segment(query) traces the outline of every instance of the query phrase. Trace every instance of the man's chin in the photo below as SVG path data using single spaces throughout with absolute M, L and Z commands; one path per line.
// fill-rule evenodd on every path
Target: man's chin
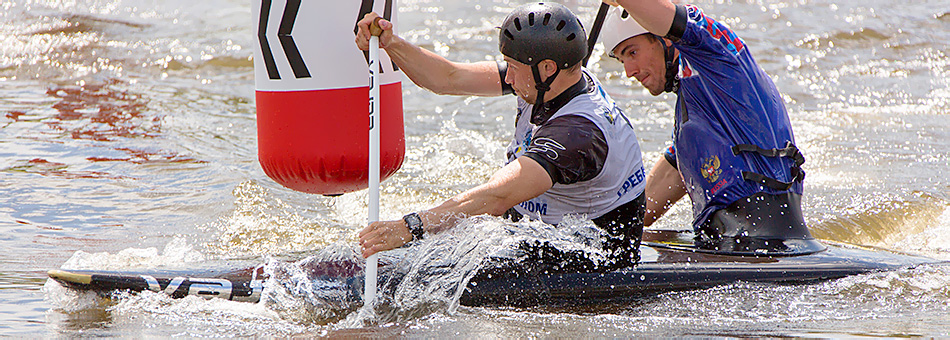
M 645 84 L 641 84 L 654 96 L 657 96 L 663 93 L 665 88 L 665 86 L 661 86 L 661 84 L 653 84 L 652 86 L 649 86 Z
M 652 80 L 653 79 L 648 76 L 641 79 L 637 79 L 638 82 L 646 89 L 654 96 L 657 96 L 663 93 L 663 88 L 656 86 L 651 86 L 647 84 L 648 80 Z
M 519 97 L 523 100 L 529 104 L 534 105 L 535 103 L 535 98 L 533 98 L 519 94 L 518 93 L 518 97 Z

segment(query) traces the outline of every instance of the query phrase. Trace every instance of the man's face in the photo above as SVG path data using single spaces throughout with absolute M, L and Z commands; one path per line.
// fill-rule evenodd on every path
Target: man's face
M 612 54 L 623 64 L 626 76 L 635 78 L 654 96 L 661 94 L 665 90 L 666 80 L 665 59 L 663 54 L 663 50 L 661 46 L 654 37 L 648 34 L 643 34 L 628 39 L 622 42 L 615 47 Z
M 512 86 L 514 93 L 531 105 L 535 103 L 537 92 L 535 89 L 535 84 L 532 71 L 530 66 L 519 62 L 506 56 L 504 59 L 508 65 L 508 69 L 504 81 Z

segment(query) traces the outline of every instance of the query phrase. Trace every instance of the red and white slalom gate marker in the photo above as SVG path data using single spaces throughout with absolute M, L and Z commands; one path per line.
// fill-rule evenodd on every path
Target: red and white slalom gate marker
M 334 1 L 258 0 L 254 19 L 258 27 L 254 63 L 255 68 L 259 161 L 267 176 L 286 187 L 303 192 L 330 195 L 367 189 L 369 176 L 369 121 L 367 114 L 367 101 L 370 85 L 366 75 L 369 58 L 354 44 L 356 23 L 366 13 L 374 11 L 396 24 L 396 0 L 344 0 Z M 405 153 L 400 71 L 395 69 L 387 54 L 380 52 L 379 93 L 375 100 L 384 103 L 377 113 L 380 129 L 380 178 L 385 179 L 400 169 Z

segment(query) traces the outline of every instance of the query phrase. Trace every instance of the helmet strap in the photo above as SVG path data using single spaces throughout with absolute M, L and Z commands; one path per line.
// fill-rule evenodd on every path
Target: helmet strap
M 535 103 L 532 109 L 531 123 L 535 125 L 539 125 L 543 122 L 541 113 L 544 111 L 544 94 L 548 91 L 550 91 L 550 86 L 560 72 L 560 68 L 557 68 L 555 73 L 542 82 L 538 63 L 531 66 L 534 79 L 536 83 L 535 87 L 538 92 Z
M 664 55 L 666 72 L 665 79 L 666 77 L 666 82 L 664 90 L 666 92 L 677 92 L 679 85 L 678 71 L 679 63 L 679 59 L 674 58 L 675 50 L 672 46 L 668 46 L 663 38 L 657 35 L 653 34 L 662 47 Z

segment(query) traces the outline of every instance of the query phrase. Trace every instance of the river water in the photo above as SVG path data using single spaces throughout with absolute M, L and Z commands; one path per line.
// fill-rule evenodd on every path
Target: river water
M 63 1 L 0 0 L 0 271 L 0 336 L 258 336 L 487 337 L 776 336 L 950 336 L 950 268 L 939 266 L 857 276 L 806 285 L 768 285 L 741 283 L 696 291 L 676 292 L 623 304 L 567 308 L 472 308 L 458 305 L 455 290 L 475 264 L 464 263 L 456 270 L 422 279 L 419 286 L 400 285 L 378 315 L 368 315 L 292 289 L 298 259 L 353 258 L 356 232 L 366 222 L 365 191 L 332 198 L 289 191 L 267 178 L 258 164 L 252 52 L 256 43 L 252 1 L 112 0 Z M 705 0 L 694 3 L 738 32 L 783 93 L 799 143 L 807 158 L 805 215 L 815 237 L 950 260 L 950 4 L 946 1 L 741 1 Z M 488 178 L 500 166 L 514 116 L 514 98 L 439 97 L 403 81 L 407 155 L 401 170 L 382 184 L 381 218 L 394 220 L 406 212 L 430 207 Z M 66 290 L 46 280 L 47 269 L 183 266 L 234 259 L 269 263 L 269 270 L 285 273 L 284 286 L 271 282 L 265 303 L 253 304 L 195 298 L 176 300 L 150 293 L 103 299 Z M 510 9 L 523 2 L 504 0 L 399 0 L 400 31 L 406 38 L 451 59 L 472 61 L 497 59 L 496 27 Z M 595 56 L 590 64 L 635 124 L 648 166 L 659 159 L 672 130 L 672 96 L 653 97 L 623 77 L 620 63 Z M 423 267 L 465 249 L 465 262 L 501 241 L 481 235 L 512 227 L 559 236 L 541 225 L 508 225 L 495 218 L 479 217 L 410 251 L 407 264 Z M 681 202 L 655 227 L 682 230 L 689 222 L 689 206 Z M 565 1 L 588 23 L 593 21 L 597 1 Z

